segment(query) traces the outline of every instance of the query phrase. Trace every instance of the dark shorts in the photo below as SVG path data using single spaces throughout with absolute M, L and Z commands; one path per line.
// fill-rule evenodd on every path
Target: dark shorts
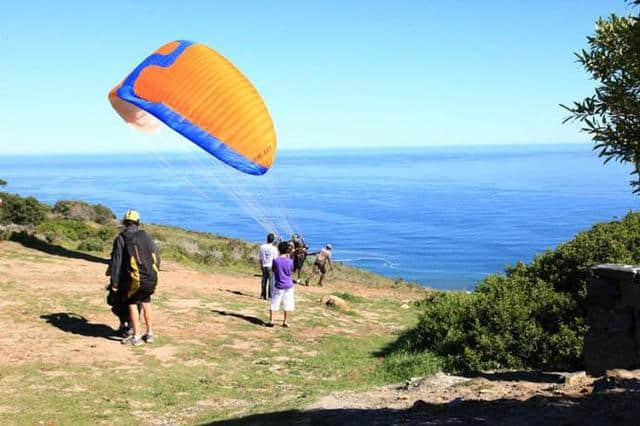
M 315 265 L 323 275 L 324 274 L 326 273 L 326 267 L 324 263 L 317 261 L 315 261 L 314 263 L 314 267 Z
M 302 267 L 305 261 L 305 256 L 294 256 L 293 261 L 293 271 L 296 271 L 301 270 Z
M 142 303 L 150 303 L 151 301 L 151 296 L 154 292 L 154 290 L 148 290 L 140 288 L 137 292 L 132 295 L 127 301 L 129 305 L 133 304 Z

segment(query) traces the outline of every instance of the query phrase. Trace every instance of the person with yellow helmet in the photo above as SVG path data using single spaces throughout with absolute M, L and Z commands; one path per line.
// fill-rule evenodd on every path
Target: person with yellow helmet
M 122 344 L 140 345 L 144 343 L 152 343 L 154 338 L 152 326 L 151 296 L 154 292 L 157 285 L 160 260 L 157 249 L 153 241 L 145 231 L 139 228 L 140 224 L 140 214 L 134 210 L 128 210 L 123 217 L 124 230 L 115 238 L 111 255 L 111 266 L 110 270 L 111 288 L 116 291 L 128 306 L 130 324 L 132 328 L 132 335 L 122 340 Z M 146 333 L 140 337 L 140 323 L 137 305 L 141 305 L 146 325 Z

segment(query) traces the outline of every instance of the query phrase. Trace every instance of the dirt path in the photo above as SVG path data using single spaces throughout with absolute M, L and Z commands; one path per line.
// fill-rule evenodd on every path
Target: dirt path
M 20 309 L 25 303 L 21 297 L 0 299 L 0 326 L 4 331 L 0 336 L 0 364 L 17 364 L 34 361 L 63 362 L 85 364 L 106 360 L 112 361 L 131 362 L 127 354 L 108 337 L 111 331 L 107 324 L 117 325 L 115 318 L 106 308 L 104 287 L 107 281 L 104 275 L 106 265 L 102 263 L 48 254 L 25 248 L 16 243 L 2 241 L 0 245 L 0 283 L 8 293 L 31 293 L 30 300 L 41 314 L 40 318 L 56 327 L 41 327 L 39 321 L 17 321 L 8 313 Z M 156 333 L 186 339 L 203 334 L 218 332 L 221 336 L 225 331 L 225 324 L 231 317 L 225 317 L 230 303 L 259 303 L 259 279 L 251 277 L 235 277 L 223 274 L 197 272 L 172 262 L 163 262 L 157 297 L 167 300 L 156 309 Z M 337 289 L 368 298 L 404 298 L 415 299 L 421 296 L 420 292 L 411 293 L 387 288 L 371 288 L 342 281 L 329 287 L 300 287 L 297 292 L 319 299 Z M 219 313 L 221 320 L 203 324 L 194 317 L 190 327 L 185 328 L 170 319 L 175 313 L 188 317 L 194 307 L 207 308 Z M 67 299 L 52 297 L 48 293 L 62 294 L 79 301 L 74 312 L 69 312 Z M 59 329 L 85 335 L 86 339 L 60 338 Z M 258 338 L 270 331 L 257 329 L 253 334 Z M 268 307 L 265 303 L 263 320 L 267 318 Z M 255 314 L 246 312 L 246 318 L 255 318 Z M 96 335 L 105 339 L 93 339 Z M 242 311 L 233 314 L 244 315 Z

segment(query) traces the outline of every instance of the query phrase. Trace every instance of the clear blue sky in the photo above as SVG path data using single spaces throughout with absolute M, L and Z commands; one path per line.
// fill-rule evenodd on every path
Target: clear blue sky
M 104 152 L 139 151 L 149 147 L 112 112 L 106 93 L 152 51 L 170 40 L 185 39 L 203 42 L 226 56 L 248 76 L 263 96 L 273 116 L 281 149 L 482 144 L 577 142 L 588 141 L 573 125 L 561 125 L 565 112 L 558 106 L 589 94 L 594 87 L 571 53 L 586 46 L 586 36 L 593 32 L 595 18 L 613 13 L 630 14 L 624 0 L 541 0 L 522 2 L 510 0 L 463 1 L 459 0 L 379 2 L 369 1 L 184 1 L 108 1 L 8 1 L 3 2 L 0 17 L 0 134 L 3 153 L 42 152 Z

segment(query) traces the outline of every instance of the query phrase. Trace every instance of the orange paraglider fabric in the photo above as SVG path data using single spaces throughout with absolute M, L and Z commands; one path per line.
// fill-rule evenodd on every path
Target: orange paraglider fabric
M 274 161 L 276 149 L 276 140 L 274 127 L 265 103 L 253 85 L 234 65 L 221 55 L 203 44 L 186 41 L 175 41 L 162 46 L 147 58 L 120 84 L 109 93 L 109 98 L 114 108 L 125 121 L 143 129 L 154 125 L 155 120 L 149 120 L 149 113 L 211 154 L 233 167 L 246 173 L 257 175 L 265 174 Z

